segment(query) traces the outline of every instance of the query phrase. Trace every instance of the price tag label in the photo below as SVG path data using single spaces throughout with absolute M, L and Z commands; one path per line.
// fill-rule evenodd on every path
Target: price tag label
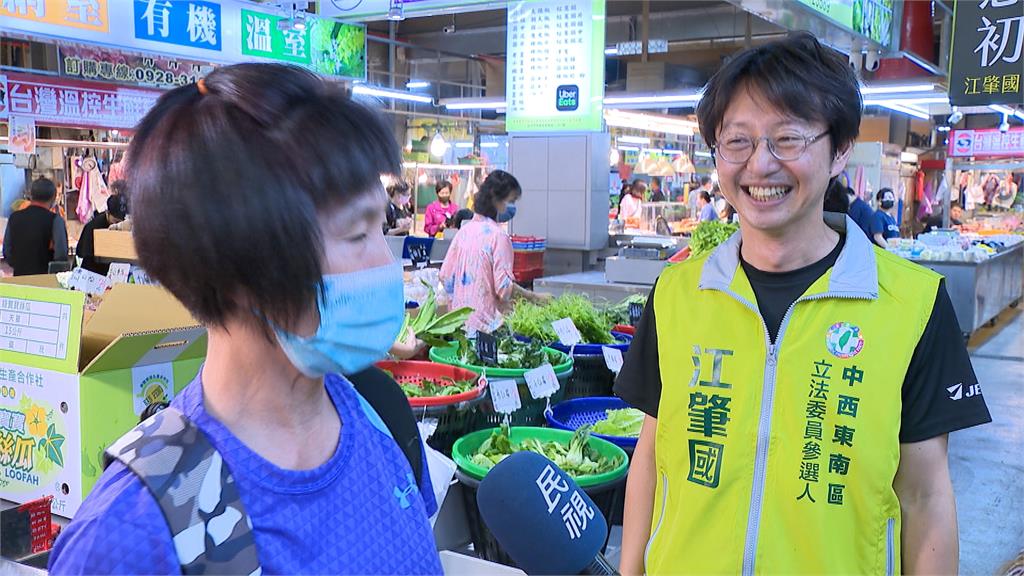
M 493 406 L 496 412 L 504 414 L 511 414 L 521 408 L 521 401 L 518 388 L 518 383 L 514 380 L 498 380 L 493 381 L 489 384 Z
M 616 374 L 619 373 L 623 365 L 623 356 L 620 349 L 603 346 L 602 351 L 608 369 Z
M 128 282 L 129 277 L 131 270 L 131 265 L 127 263 L 112 263 L 107 273 L 107 277 L 112 286 L 115 285 Z
M 571 318 L 563 318 L 552 323 L 552 327 L 556 333 L 560 342 L 565 346 L 571 347 L 583 341 L 581 335 Z
M 484 364 L 492 364 L 496 365 L 498 360 L 497 345 L 497 340 L 493 335 L 483 332 L 478 332 L 475 343 L 477 355 Z
M 629 304 L 629 317 L 630 325 L 636 327 L 642 315 L 643 311 L 643 305 L 639 303 L 634 302 Z
M 420 244 L 411 244 L 408 249 L 411 261 L 416 268 L 424 268 L 429 264 L 430 256 L 427 246 Z
M 524 378 L 534 399 L 549 397 L 558 391 L 560 385 L 552 366 L 547 363 L 537 368 L 524 373 Z
M 110 282 L 107 277 L 79 267 L 74 270 L 69 281 L 70 288 L 92 295 L 102 295 L 110 286 Z
M 157 283 L 150 278 L 145 270 L 138 266 L 133 266 L 131 272 L 131 279 L 132 283 L 142 285 L 154 285 Z

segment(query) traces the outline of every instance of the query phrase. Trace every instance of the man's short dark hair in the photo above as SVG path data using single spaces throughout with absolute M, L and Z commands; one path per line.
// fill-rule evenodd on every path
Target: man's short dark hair
M 493 219 L 497 219 L 497 203 L 503 201 L 513 201 L 522 195 L 522 189 L 517 179 L 507 171 L 495 170 L 489 174 L 481 185 L 474 197 L 474 212 Z
M 859 133 L 863 105 L 857 78 L 844 55 L 821 44 L 811 33 L 800 31 L 791 34 L 785 39 L 745 50 L 736 55 L 709 80 L 696 110 L 702 135 L 709 146 L 716 146 L 718 133 L 729 105 L 740 90 L 752 90 L 779 111 L 809 122 L 821 122 L 827 125 L 834 155 L 854 142 Z
M 706 175 L 700 178 L 700 186 L 702 187 L 708 185 L 712 181 L 710 177 Z
M 30 199 L 37 202 L 50 203 L 56 198 L 57 189 L 53 181 L 46 178 L 42 177 L 32 182 L 30 189 Z
M 123 194 L 115 194 L 108 197 L 106 202 L 107 212 L 112 216 L 120 220 L 124 220 L 128 213 L 128 206 L 127 197 Z
M 131 159 L 128 175 L 134 221 L 134 238 L 141 265 L 205 324 L 223 326 L 228 319 L 263 316 L 287 329 L 311 311 L 323 292 L 324 243 L 318 215 L 365 195 L 381 193 L 380 174 L 400 174 L 402 155 L 389 127 L 376 112 L 346 96 L 341 87 L 301 68 L 281 64 L 247 63 L 214 69 L 206 78 L 203 91 L 195 83 L 166 92 L 139 125 L 128 154 Z
M 410 189 L 410 185 L 404 180 L 400 179 L 396 179 L 386 187 L 386 191 L 389 197 L 393 198 L 398 195 L 407 193 Z
M 121 179 L 110 182 L 109 188 L 110 193 L 114 195 L 123 195 L 127 193 L 127 186 L 125 181 Z
M 660 189 L 662 184 L 661 179 L 658 177 L 653 177 L 651 178 L 651 182 L 652 188 L 655 184 Z
M 876 194 L 876 200 L 881 201 L 886 193 L 891 193 L 895 195 L 893 189 L 886 187 L 882 187 Z
M 637 191 L 635 190 L 640 190 L 640 191 L 644 190 L 648 188 L 646 181 L 639 179 L 635 179 L 632 184 L 632 190 Z

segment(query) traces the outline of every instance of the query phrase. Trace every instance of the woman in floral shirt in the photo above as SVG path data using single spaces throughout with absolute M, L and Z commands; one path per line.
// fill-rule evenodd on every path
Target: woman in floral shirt
M 513 251 L 510 237 L 499 224 L 509 221 L 515 214 L 515 201 L 523 194 L 518 181 L 509 173 L 497 169 L 487 177 L 476 194 L 474 202 L 475 217 L 471 220 L 463 223 L 448 252 L 441 270 L 440 279 L 450 299 L 450 308 L 471 307 L 474 311 L 466 325 L 468 330 L 490 332 L 500 326 L 514 296 L 540 301 L 550 298 L 524 289 L 515 283 L 513 272 Z

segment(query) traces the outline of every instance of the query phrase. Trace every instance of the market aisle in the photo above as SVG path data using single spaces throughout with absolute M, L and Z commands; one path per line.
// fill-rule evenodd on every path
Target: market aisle
M 972 338 L 970 347 L 973 364 L 993 419 L 993 423 L 952 434 L 950 442 L 950 466 L 957 502 L 960 537 L 960 572 L 965 575 L 994 574 L 1024 547 L 1024 403 L 1024 314 L 1019 309 L 1002 313 L 1003 319 L 996 327 L 980 331 Z

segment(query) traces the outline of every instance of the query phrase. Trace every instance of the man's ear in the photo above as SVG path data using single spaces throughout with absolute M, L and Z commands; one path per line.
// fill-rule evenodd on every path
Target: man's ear
M 832 162 L 830 173 L 830 178 L 835 178 L 844 171 L 854 148 L 854 143 L 852 142 L 843 148 L 838 150 L 835 157 Z

